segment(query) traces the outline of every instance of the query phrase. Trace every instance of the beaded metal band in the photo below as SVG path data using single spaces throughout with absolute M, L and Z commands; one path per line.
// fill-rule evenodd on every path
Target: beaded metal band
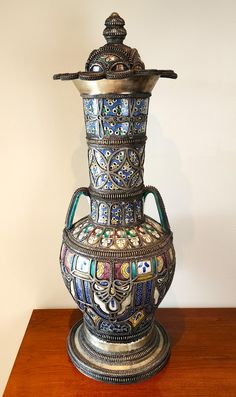
M 90 185 L 89 189 L 89 193 L 91 197 L 100 198 L 110 201 L 123 200 L 127 200 L 135 198 L 139 198 L 143 196 L 145 187 L 144 184 L 136 189 L 133 189 L 132 192 L 118 192 L 111 192 L 105 193 L 107 192 L 101 192 L 92 188 Z
M 113 99 L 136 98 L 149 98 L 151 95 L 151 93 L 137 92 L 133 93 L 127 94 L 115 94 L 111 93 L 103 94 L 95 94 L 91 95 L 85 94 L 81 94 L 81 96 L 83 99 L 87 99 L 98 98 L 98 99 L 103 98 L 109 98 Z
M 125 144 L 125 147 L 133 147 L 134 144 L 138 144 L 142 145 L 145 144 L 145 143 L 148 138 L 145 136 L 143 137 L 139 137 L 135 138 L 131 137 L 127 137 L 121 138 L 119 137 L 111 139 L 112 138 L 94 139 L 87 138 L 87 141 L 88 145 L 97 145 L 101 146 L 105 145 L 114 146 L 119 146 Z

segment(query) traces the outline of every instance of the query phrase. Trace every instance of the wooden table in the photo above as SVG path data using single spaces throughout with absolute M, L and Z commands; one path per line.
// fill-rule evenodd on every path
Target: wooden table
M 51 310 L 34 310 L 29 323 L 4 393 L 4 397 L 85 397 L 89 396 L 112 397 L 144 396 L 171 397 L 190 397 L 195 396 L 208 397 L 236 397 L 236 309 L 158 309 L 157 314 L 158 320 L 165 326 L 171 338 L 172 344 L 172 355 L 167 365 L 160 373 L 149 379 L 133 385 L 116 385 L 101 383 L 86 377 L 76 370 L 68 359 L 66 348 L 66 338 L 70 328 L 81 316 L 80 310 L 66 309 L 55 309 Z

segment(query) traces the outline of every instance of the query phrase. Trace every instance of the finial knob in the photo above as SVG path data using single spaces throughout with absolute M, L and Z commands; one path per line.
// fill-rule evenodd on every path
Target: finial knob
M 106 19 L 105 24 L 106 28 L 104 29 L 103 34 L 107 42 L 107 43 L 122 44 L 124 39 L 125 39 L 127 33 L 125 28 L 124 27 L 125 23 L 124 19 L 120 17 L 118 13 L 114 12 Z

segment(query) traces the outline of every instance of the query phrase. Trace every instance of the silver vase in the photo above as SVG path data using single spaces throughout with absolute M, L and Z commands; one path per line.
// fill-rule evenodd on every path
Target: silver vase
M 101 381 L 117 383 L 131 383 L 148 377 L 159 371 L 167 362 L 170 352 L 170 344 L 166 331 L 154 318 L 155 311 L 165 295 L 172 281 L 175 267 L 175 254 L 172 241 L 172 235 L 162 199 L 157 189 L 149 186 L 145 187 L 143 181 L 143 172 L 149 99 L 153 88 L 160 77 L 177 78 L 176 74 L 170 70 L 146 70 L 137 50 L 122 44 L 126 34 L 123 20 L 117 13 L 113 13 L 105 22 L 104 35 L 108 43 L 91 53 L 86 64 L 85 72 L 57 74 L 54 79 L 73 80 L 83 99 L 84 113 L 88 151 L 88 160 L 90 180 L 90 188 L 79 188 L 73 195 L 67 214 L 60 259 L 61 269 L 64 281 L 73 298 L 83 313 L 83 319 L 72 328 L 68 337 L 68 353 L 73 363 L 82 373 Z M 91 210 L 89 215 L 74 223 L 74 216 L 81 194 L 90 197 Z M 144 202 L 149 193 L 154 195 L 160 222 L 144 214 Z

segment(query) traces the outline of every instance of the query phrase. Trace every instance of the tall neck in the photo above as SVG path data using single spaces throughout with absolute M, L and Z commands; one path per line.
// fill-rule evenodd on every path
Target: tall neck
M 91 205 L 91 215 L 93 222 L 101 225 L 120 226 L 129 226 L 143 222 L 143 171 L 145 151 L 146 132 L 149 98 L 150 94 L 138 93 L 136 94 L 115 94 L 93 95 L 84 95 L 83 98 L 86 133 L 88 145 L 88 156 L 90 183 Z

